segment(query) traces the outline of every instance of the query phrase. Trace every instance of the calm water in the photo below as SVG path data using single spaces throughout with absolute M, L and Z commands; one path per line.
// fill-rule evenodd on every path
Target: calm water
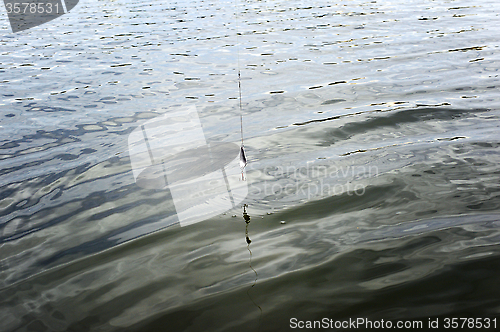
M 0 53 L 0 331 L 289 331 L 291 318 L 310 320 L 328 319 L 419 320 L 453 317 L 500 317 L 500 96 L 499 1 L 362 1 L 239 1 L 238 8 L 233 1 L 83 1 L 66 16 L 18 34 L 10 33 L 5 10 L 1 10 Z M 148 120 L 186 106 L 196 105 L 207 141 L 238 142 L 240 131 L 237 83 L 237 29 L 243 93 L 243 122 L 247 154 L 248 214 L 252 218 L 247 228 L 240 207 L 193 225 L 179 227 L 170 191 L 139 188 L 133 178 L 127 143 L 128 134 Z

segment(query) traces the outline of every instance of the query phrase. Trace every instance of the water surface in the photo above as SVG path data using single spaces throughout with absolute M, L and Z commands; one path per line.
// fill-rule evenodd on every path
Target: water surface
M 499 45 L 498 27 L 500 7 L 496 1 L 406 1 L 403 5 L 386 1 L 239 1 L 141 2 L 82 1 L 68 14 L 46 24 L 15 34 L 10 32 L 5 11 L 0 38 L 0 326 L 2 331 L 258 331 L 287 331 L 292 317 L 302 320 L 365 318 L 376 320 L 422 320 L 451 317 L 499 317 L 500 216 Z M 127 144 L 128 134 L 148 120 L 195 104 L 208 142 L 239 142 L 240 134 L 237 81 L 238 58 L 242 77 L 244 138 L 247 151 L 248 214 L 251 222 L 246 226 L 240 207 L 188 227 L 179 227 L 170 191 L 139 188 L 134 182 Z

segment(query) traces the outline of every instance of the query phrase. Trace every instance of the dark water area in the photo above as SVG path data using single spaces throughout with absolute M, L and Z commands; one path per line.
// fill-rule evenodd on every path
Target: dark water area
M 71 12 L 45 24 L 17 33 L 10 32 L 5 11 L 0 11 L 0 138 L 0 331 L 289 331 L 294 322 L 365 320 L 422 323 L 421 330 L 437 319 L 441 330 L 451 318 L 481 318 L 466 326 L 470 331 L 489 320 L 489 331 L 500 326 L 500 93 L 500 37 L 498 30 L 500 7 L 497 1 L 407 1 L 399 4 L 386 1 L 219 1 L 138 2 L 128 1 L 81 1 Z M 247 196 L 235 208 L 181 228 L 173 190 L 141 188 L 135 181 L 129 135 L 152 120 L 195 106 L 207 143 L 239 143 L 238 62 L 241 74 L 244 137 L 247 157 L 246 176 Z M 356 329 L 371 330 L 366 324 Z

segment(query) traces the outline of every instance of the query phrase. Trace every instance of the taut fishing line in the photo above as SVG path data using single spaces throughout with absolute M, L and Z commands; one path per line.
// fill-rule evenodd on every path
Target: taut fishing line
M 242 173 L 242 180 L 244 180 L 243 170 L 247 164 L 247 162 L 244 145 L 243 128 L 243 115 L 242 100 L 241 77 L 240 63 L 239 52 L 239 39 L 238 34 L 239 36 L 238 25 L 238 5 L 237 0 L 235 0 L 235 21 L 236 39 L 237 61 L 238 88 L 239 94 L 240 131 L 241 135 L 240 158 L 240 166 Z
M 236 40 L 237 62 L 238 87 L 239 97 L 240 128 L 241 137 L 240 156 L 240 166 L 242 173 L 242 180 L 244 180 L 243 170 L 247 164 L 244 145 L 243 126 L 243 114 L 242 99 L 241 76 L 240 64 L 239 49 L 239 40 L 238 17 L 238 2 L 239 1 L 235 0 L 235 20 Z M 253 299 L 250 294 L 250 290 L 255 286 L 258 278 L 258 274 L 256 270 L 252 267 L 252 252 L 250 249 L 250 245 L 252 241 L 250 240 L 248 232 L 248 227 L 251 219 L 246 210 L 249 205 L 245 204 L 243 206 L 243 217 L 245 221 L 246 225 L 245 230 L 245 238 L 247 245 L 247 249 L 249 252 L 249 266 L 251 270 L 255 273 L 255 279 L 253 283 L 247 291 L 247 294 L 252 303 L 259 309 L 260 313 L 258 329 L 260 331 L 262 317 L 263 313 L 262 309 Z

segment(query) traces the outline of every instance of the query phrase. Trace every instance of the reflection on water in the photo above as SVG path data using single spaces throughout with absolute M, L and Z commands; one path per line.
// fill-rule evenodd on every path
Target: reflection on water
M 262 309 L 253 299 L 250 293 L 252 289 L 257 283 L 258 278 L 258 274 L 256 270 L 252 267 L 252 252 L 250 248 L 250 245 L 252 241 L 250 240 L 249 235 L 248 229 L 251 219 L 251 218 L 247 212 L 248 205 L 244 204 L 243 207 L 243 218 L 246 224 L 245 233 L 245 237 L 247 244 L 247 249 L 249 253 L 249 266 L 251 270 L 255 273 L 255 279 L 252 285 L 248 288 L 247 293 L 248 297 L 250 300 L 260 312 L 259 323 L 259 331 L 261 327 L 261 322 L 263 313 Z
M 135 1 L 79 3 L 71 12 L 47 24 L 15 34 L 1 26 L 0 85 L 0 331 L 40 331 L 148 331 L 168 329 L 174 331 L 287 331 L 291 317 L 302 320 L 364 318 L 389 320 L 458 317 L 497 317 L 500 311 L 499 266 L 500 157 L 498 77 L 499 43 L 494 23 L 498 20 L 497 2 L 415 1 L 404 5 L 383 1 L 316 1 L 306 4 L 296 1 L 239 2 L 238 26 L 244 114 L 247 198 L 230 211 L 181 229 L 171 191 L 139 187 L 134 181 L 127 139 L 138 126 L 178 109 L 195 106 L 208 145 L 239 143 L 240 137 L 235 42 L 234 1 L 211 3 L 193 0 L 172 4 L 157 1 L 146 4 Z M 242 210 L 246 229 L 243 240 Z

